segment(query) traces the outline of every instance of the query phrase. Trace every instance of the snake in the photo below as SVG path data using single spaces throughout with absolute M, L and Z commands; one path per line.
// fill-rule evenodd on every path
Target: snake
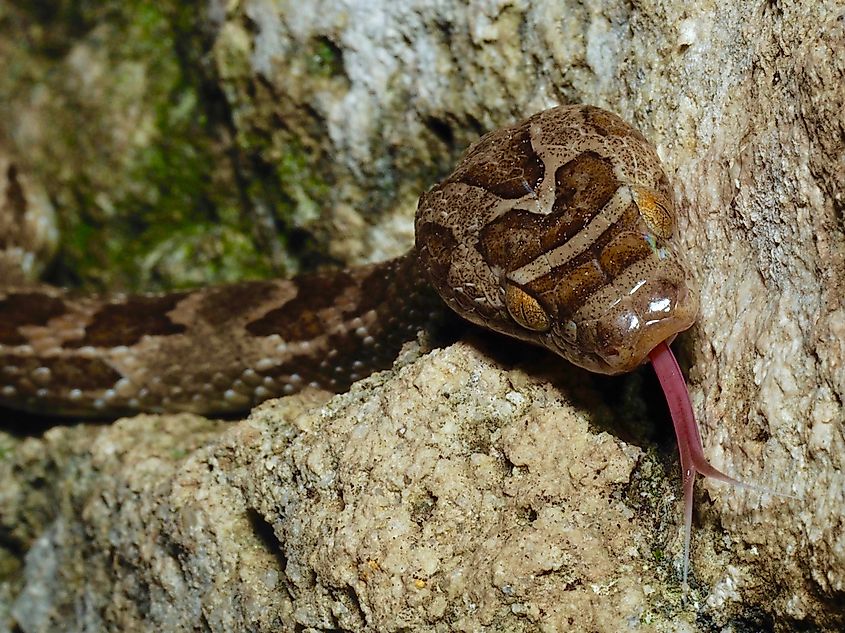
M 142 412 L 185 411 L 207 415 L 246 410 L 266 399 L 292 394 L 308 386 L 341 393 L 370 373 L 390 367 L 400 350 L 444 304 L 470 323 L 549 350 L 573 364 L 603 374 L 624 374 L 651 360 L 666 394 L 678 436 L 685 500 L 684 583 L 687 576 L 693 481 L 697 473 L 738 484 L 707 463 L 682 375 L 667 343 L 694 323 L 698 308 L 692 278 L 672 241 L 676 220 L 672 189 L 656 151 L 640 131 L 609 111 L 590 105 L 556 106 L 485 134 L 466 150 L 451 173 L 420 196 L 415 217 L 415 245 L 402 257 L 375 264 L 303 274 L 290 279 L 252 281 L 158 294 L 79 296 L 66 290 L 9 279 L 0 283 L 0 406 L 43 414 L 79 416 L 116 416 Z M 22 193 L 9 172 L 0 214 L 21 213 Z

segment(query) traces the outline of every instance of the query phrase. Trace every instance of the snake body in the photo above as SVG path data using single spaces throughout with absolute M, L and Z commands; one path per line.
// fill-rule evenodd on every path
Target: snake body
M 207 414 L 243 410 L 267 398 L 292 393 L 308 385 L 338 391 L 374 371 L 388 367 L 400 349 L 443 303 L 471 322 L 551 350 L 587 369 L 611 374 L 629 371 L 643 362 L 654 346 L 692 324 L 697 306 L 684 269 L 669 241 L 674 223 L 672 192 L 654 149 L 639 132 L 612 113 L 590 106 L 562 106 L 543 111 L 518 123 L 490 132 L 469 148 L 450 176 L 420 197 L 416 218 L 416 246 L 403 257 L 379 264 L 300 276 L 292 279 L 240 283 L 165 294 L 78 297 L 56 288 L 28 285 L 10 277 L 0 283 L 0 406 L 44 413 L 109 416 L 140 411 L 190 411 Z M 0 200 L 0 226 L 16 206 L 7 186 L 7 201 Z

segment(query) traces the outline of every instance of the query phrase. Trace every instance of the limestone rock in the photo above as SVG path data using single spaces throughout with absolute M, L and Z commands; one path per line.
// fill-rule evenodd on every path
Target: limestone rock
M 61 499 L 56 514 L 34 527 L 21 590 L 11 610 L 23 630 L 291 630 L 420 631 L 451 630 L 623 630 L 635 621 L 668 632 L 681 620 L 693 625 L 698 614 L 683 601 L 677 582 L 680 537 L 673 499 L 675 486 L 654 456 L 590 426 L 590 410 L 571 404 L 574 381 L 542 367 L 550 358 L 541 354 L 530 366 L 511 368 L 469 343 L 434 352 L 396 371 L 374 376 L 333 399 L 314 392 L 264 404 L 243 422 L 227 426 L 186 415 L 124 419 L 108 426 L 55 429 L 17 452 L 19 462 L 41 453 L 55 472 L 50 496 Z M 38 513 L 15 511 L 27 504 L 3 503 L 2 523 L 10 529 Z M 721 597 L 716 613 L 741 612 L 745 608 Z M 724 567 L 735 553 L 727 549 L 716 556 Z M 2 475 L 15 479 L 13 467 Z

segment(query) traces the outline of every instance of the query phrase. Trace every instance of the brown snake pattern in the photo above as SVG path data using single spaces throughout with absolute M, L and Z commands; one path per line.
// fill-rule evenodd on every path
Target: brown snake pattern
M 403 257 L 380 264 L 271 281 L 249 282 L 160 295 L 77 297 L 56 288 L 27 285 L 11 278 L 0 283 L 0 406 L 45 413 L 110 416 L 144 410 L 216 413 L 246 409 L 265 399 L 295 392 L 308 384 L 340 392 L 361 377 L 390 365 L 404 341 L 410 340 L 442 300 L 468 321 L 550 349 L 579 366 L 605 373 L 621 373 L 639 366 L 657 344 L 691 325 L 697 309 L 694 295 L 688 291 L 687 276 L 668 241 L 673 229 L 672 191 L 654 150 L 639 132 L 611 113 L 591 106 L 563 106 L 541 112 L 519 123 L 489 133 L 469 148 L 453 172 L 420 198 L 416 220 L 416 247 Z M 8 217 L 16 207 L 7 185 L 7 202 L 0 209 Z

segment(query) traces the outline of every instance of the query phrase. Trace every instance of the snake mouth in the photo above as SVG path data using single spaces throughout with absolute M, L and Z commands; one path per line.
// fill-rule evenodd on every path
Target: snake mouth
M 609 344 L 597 347 L 594 351 L 607 368 L 606 373 L 627 373 L 647 361 L 649 353 L 663 341 L 671 342 L 678 333 L 692 326 L 692 319 L 680 319 L 671 317 L 665 319 L 648 321 L 630 329 L 629 334 L 636 331 L 636 335 L 630 337 L 620 345 Z M 629 323 L 633 323 L 637 317 L 632 314 Z
M 574 362 L 590 370 L 606 374 L 619 374 L 631 371 L 648 360 L 649 353 L 661 342 L 673 339 L 678 333 L 689 328 L 693 324 L 697 310 L 697 302 L 685 283 L 671 284 L 664 282 L 645 283 L 635 292 L 618 301 L 595 319 L 585 320 L 577 324 L 577 346 L 587 354 Z

